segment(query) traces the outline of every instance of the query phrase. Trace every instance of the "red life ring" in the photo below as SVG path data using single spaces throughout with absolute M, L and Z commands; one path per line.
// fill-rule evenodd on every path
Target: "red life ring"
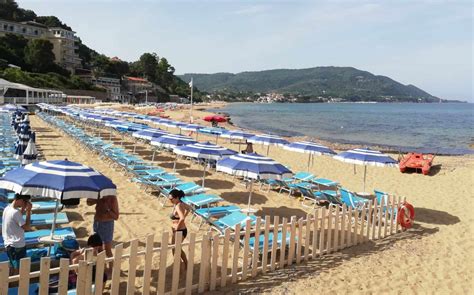
M 400 224 L 403 229 L 407 229 L 412 227 L 414 222 L 415 215 L 415 211 L 413 206 L 407 202 L 405 201 L 400 204 L 400 205 L 398 209 L 397 218 L 398 223 Z

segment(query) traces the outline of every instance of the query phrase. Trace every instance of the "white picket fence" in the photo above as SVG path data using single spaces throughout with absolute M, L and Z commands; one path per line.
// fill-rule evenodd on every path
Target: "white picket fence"
M 176 233 L 176 241 L 174 245 L 169 244 L 170 235 L 167 231 L 161 235 L 160 246 L 156 248 L 154 235 L 149 235 L 141 247 L 139 240 L 132 240 L 125 251 L 123 243 L 115 246 L 114 257 L 106 259 L 104 251 L 94 258 L 90 257 L 76 265 L 69 265 L 68 259 L 62 259 L 57 267 L 52 268 L 48 257 L 42 258 L 39 271 L 30 272 L 31 263 L 29 258 L 24 258 L 21 262 L 19 275 L 8 277 L 8 263 L 0 263 L 0 295 L 7 294 L 9 286 L 18 286 L 20 294 L 27 294 L 30 283 L 39 283 L 39 295 L 48 294 L 48 282 L 51 275 L 59 275 L 59 294 L 66 294 L 69 270 L 77 271 L 77 294 L 102 294 L 102 279 L 105 267 L 108 262 L 113 262 L 111 279 L 106 290 L 113 294 L 156 294 L 201 293 L 208 290 L 214 290 L 244 280 L 249 280 L 262 273 L 266 273 L 295 264 L 300 264 L 310 259 L 316 259 L 320 256 L 369 241 L 381 239 L 397 233 L 401 230 L 394 215 L 400 203 L 400 198 L 390 196 L 387 204 L 378 204 L 374 201 L 360 211 L 345 207 L 341 209 L 318 209 L 300 220 L 275 217 L 272 224 L 270 217 L 258 218 L 254 226 L 249 219 L 243 231 L 238 225 L 233 233 L 229 228 L 222 234 L 211 232 L 205 234 L 198 240 L 195 233 L 190 233 L 188 238 L 181 243 L 181 232 Z M 181 273 L 180 254 L 172 255 L 173 248 L 178 254 L 183 249 L 188 258 L 187 268 Z M 257 241 L 262 237 L 262 247 L 250 247 L 251 236 Z M 273 237 L 281 236 L 279 243 L 270 243 L 269 238 L 273 232 Z M 93 265 L 96 269 L 95 279 L 91 278 Z

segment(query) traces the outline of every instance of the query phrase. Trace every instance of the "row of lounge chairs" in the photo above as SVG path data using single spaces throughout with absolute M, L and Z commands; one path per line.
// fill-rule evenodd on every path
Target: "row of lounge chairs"
M 227 229 L 234 230 L 239 223 L 241 229 L 245 228 L 247 220 L 251 220 L 251 224 L 254 225 L 257 217 L 251 214 L 245 214 L 240 207 L 233 205 L 220 205 L 219 203 L 224 202 L 222 198 L 213 194 L 207 194 L 205 188 L 193 182 L 186 182 L 173 173 L 169 173 L 164 169 L 145 161 L 137 155 L 131 154 L 121 147 L 115 145 L 100 138 L 86 133 L 83 129 L 65 122 L 57 118 L 43 116 L 44 119 L 55 125 L 74 138 L 82 145 L 94 151 L 104 160 L 109 161 L 109 166 L 121 170 L 131 175 L 131 180 L 141 187 L 144 187 L 146 191 L 158 191 L 159 201 L 161 205 L 165 204 L 167 197 L 172 189 L 178 189 L 184 191 L 186 196 L 182 200 L 191 208 L 193 215 L 191 222 L 197 221 L 196 227 L 200 228 L 205 223 L 210 225 L 210 228 L 222 233 Z M 255 246 L 255 239 L 251 237 L 250 242 L 251 249 Z M 269 244 L 274 243 L 273 234 L 269 238 Z M 258 242 L 259 247 L 263 247 L 263 238 Z M 281 242 L 281 232 L 275 241 Z

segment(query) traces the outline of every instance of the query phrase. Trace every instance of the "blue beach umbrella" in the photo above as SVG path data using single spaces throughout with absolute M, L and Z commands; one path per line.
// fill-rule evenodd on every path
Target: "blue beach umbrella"
M 201 133 L 212 135 L 216 135 L 216 145 L 218 141 L 218 137 L 224 133 L 227 130 L 223 128 L 205 127 L 200 129 L 199 128 L 198 132 Z
M 271 145 L 281 146 L 289 144 L 290 143 L 286 140 L 280 137 L 275 135 L 264 134 L 260 134 L 254 136 L 247 139 L 248 142 L 253 143 L 261 144 L 263 145 L 267 145 L 267 157 L 269 153 L 269 149 Z
M 160 129 L 159 129 L 149 128 L 151 129 L 147 129 L 134 132 L 132 134 L 133 137 L 141 139 L 150 141 L 154 138 L 158 138 L 165 135 L 169 134 L 169 133 Z
M 57 204 L 51 234 L 51 238 L 54 231 L 59 202 L 61 200 L 80 198 L 98 199 L 110 195 L 116 195 L 116 186 L 110 179 L 89 167 L 84 165 L 66 160 L 36 162 L 7 172 L 0 180 L 0 188 L 13 191 L 18 194 L 47 197 L 57 199 Z
M 198 140 L 198 136 L 199 132 L 197 132 L 201 129 L 205 128 L 205 127 L 200 125 L 194 124 L 187 124 L 184 126 L 180 127 L 181 130 L 195 132 L 196 134 L 196 141 Z
M 308 161 L 308 172 L 310 167 L 311 159 L 315 159 L 312 157 L 315 155 L 335 155 L 336 153 L 332 150 L 325 146 L 317 144 L 317 143 L 306 141 L 302 141 L 298 142 L 294 142 L 288 145 L 284 146 L 284 149 L 287 150 L 303 153 L 305 153 L 309 154 Z
M 272 159 L 255 153 L 251 153 L 249 154 L 237 154 L 221 160 L 217 162 L 216 170 L 221 171 L 236 176 L 242 176 L 251 179 L 249 191 L 248 212 L 252 211 L 250 208 L 252 193 L 253 179 L 280 179 L 290 177 L 292 176 L 292 172 L 286 167 Z
M 181 135 L 171 134 L 167 134 L 169 135 L 165 135 L 158 138 L 153 138 L 151 141 L 151 145 L 159 146 L 160 147 L 165 148 L 172 149 L 178 146 L 193 144 L 197 142 L 193 139 L 189 137 Z
M 184 146 L 180 146 L 173 149 L 174 154 L 195 158 L 198 159 L 203 159 L 208 161 L 213 160 L 217 161 L 225 157 L 233 155 L 237 153 L 236 151 L 219 146 L 212 144 L 208 142 L 202 143 L 197 143 Z M 204 188 L 205 181 L 206 169 L 207 165 L 204 165 L 203 175 L 202 180 L 202 185 Z
M 333 158 L 341 161 L 354 164 L 354 173 L 355 171 L 355 164 L 364 165 L 364 191 L 365 193 L 366 178 L 366 174 L 367 166 L 390 167 L 398 167 L 398 162 L 389 156 L 384 154 L 379 151 L 368 149 L 352 149 L 338 154 Z
M 26 165 L 32 163 L 36 161 L 38 154 L 35 141 L 35 133 L 33 132 L 30 137 L 30 139 L 26 148 L 23 154 L 22 161 L 22 165 Z

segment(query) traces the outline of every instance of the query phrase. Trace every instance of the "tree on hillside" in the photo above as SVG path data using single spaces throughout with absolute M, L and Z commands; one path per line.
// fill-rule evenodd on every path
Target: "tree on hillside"
M 24 56 L 24 49 L 29 41 L 24 37 L 12 34 L 7 34 L 3 37 L 0 37 L 0 57 L 6 60 L 10 63 L 21 67 L 25 67 Z
M 159 59 L 156 53 L 145 53 L 140 56 L 139 62 L 139 66 L 141 71 L 146 78 L 150 81 L 155 81 L 156 79 L 156 71 L 158 64 Z
M 52 51 L 53 49 L 53 44 L 47 40 L 43 39 L 33 39 L 35 40 L 30 40 L 25 48 L 25 59 L 26 63 L 30 66 L 33 71 L 37 72 L 44 73 L 52 71 L 56 68 L 54 63 L 55 57 Z
M 72 28 L 67 25 L 63 23 L 55 16 L 40 16 L 36 17 L 35 21 L 44 25 L 48 27 L 59 27 L 68 30 L 72 31 Z
M 1 2 L 0 0 L 1 5 L 0 6 L 0 18 L 12 21 L 30 21 L 35 19 L 36 18 L 36 14 L 32 11 L 19 8 L 17 3 L 13 0 L 2 0 Z
M 169 89 L 173 81 L 173 78 L 175 70 L 168 62 L 166 58 L 161 58 L 156 68 L 156 79 L 157 83 L 161 85 L 163 87 Z

